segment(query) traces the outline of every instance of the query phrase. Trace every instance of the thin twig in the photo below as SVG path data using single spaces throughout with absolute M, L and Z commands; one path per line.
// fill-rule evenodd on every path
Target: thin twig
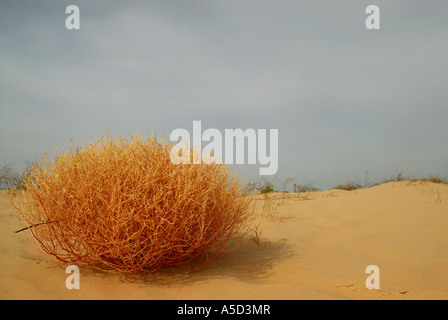
M 49 222 L 44 222 L 32 225 L 21 229 L 14 232 L 14 233 L 18 233 L 24 231 L 28 229 L 30 229 L 34 227 L 41 226 L 39 225 L 44 225 L 49 223 L 58 222 L 56 221 L 51 221 Z

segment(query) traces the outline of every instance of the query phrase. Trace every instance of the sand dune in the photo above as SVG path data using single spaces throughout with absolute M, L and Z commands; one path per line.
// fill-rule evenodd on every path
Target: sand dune
M 185 273 L 182 268 L 168 268 L 156 273 L 147 275 L 124 275 L 117 273 L 103 273 L 90 268 L 80 267 L 80 290 L 68 290 L 65 285 L 66 278 L 65 265 L 55 264 L 35 250 L 23 233 L 13 233 L 21 227 L 5 191 L 0 191 L 0 204 L 1 252 L 0 299 L 448 299 L 448 185 L 428 182 L 392 182 L 371 188 L 352 191 L 333 190 L 300 194 L 269 194 L 275 203 L 275 211 L 262 213 L 265 200 L 263 194 L 256 197 L 257 207 L 258 243 L 252 241 L 237 251 L 220 257 L 201 270 L 191 273 Z M 365 283 L 367 276 L 365 270 L 368 265 L 377 265 L 380 270 L 380 289 L 367 290 Z

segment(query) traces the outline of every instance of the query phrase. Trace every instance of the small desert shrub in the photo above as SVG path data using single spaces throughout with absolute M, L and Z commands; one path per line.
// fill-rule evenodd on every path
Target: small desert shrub
M 434 183 L 442 183 L 442 180 L 440 178 L 434 177 L 432 177 L 427 180 Z
M 435 183 L 445 183 L 445 185 L 448 181 L 445 179 L 441 178 L 437 176 L 430 176 L 426 178 L 422 178 L 421 180 L 423 181 L 427 181 Z
M 390 176 L 390 178 L 384 180 L 384 183 L 393 182 L 398 182 L 408 180 L 410 180 L 410 178 L 407 178 L 403 176 L 404 171 L 401 171 L 399 172 L 395 174 L 395 173 Z
M 276 192 L 276 190 L 273 185 L 273 184 L 269 182 L 266 182 L 260 186 L 259 190 L 261 194 L 271 193 L 272 192 Z
M 252 218 L 253 208 L 251 197 L 247 197 L 241 185 L 239 177 L 233 174 L 229 166 L 221 164 L 173 164 L 170 160 L 170 142 L 158 141 L 155 136 L 149 137 L 130 136 L 130 139 L 119 138 L 115 140 L 108 137 L 80 148 L 78 143 L 67 152 L 56 155 L 53 161 L 44 156 L 39 162 L 35 162 L 23 182 L 23 201 L 18 203 L 15 197 L 10 199 L 19 212 L 22 223 L 39 244 L 43 251 L 64 262 L 92 266 L 101 270 L 115 270 L 127 273 L 152 272 L 164 266 L 176 265 L 191 262 L 195 268 L 203 266 L 229 248 L 229 241 L 247 235 Z
M 277 205 L 274 200 L 269 195 L 269 193 L 264 193 L 264 200 L 263 204 L 262 213 L 264 215 L 272 217 L 276 215 L 277 213 Z
M 19 183 L 18 183 L 20 175 L 16 172 L 14 170 L 11 165 L 5 165 L 0 168 L 0 190 L 5 189 L 15 189 L 19 188 Z
M 246 183 L 246 185 L 245 190 L 249 193 L 257 193 L 264 194 L 272 192 L 277 192 L 277 190 L 274 186 L 274 185 L 271 181 L 264 179 L 260 180 L 253 180 L 249 182 Z
M 294 184 L 294 192 L 297 193 L 301 193 L 312 192 L 319 191 L 319 189 L 311 184 L 307 184 L 303 185 L 299 184 Z
M 347 183 L 340 185 L 336 186 L 335 189 L 346 190 L 346 191 L 350 191 L 362 188 L 363 187 L 359 184 L 358 184 L 351 182 L 347 182 Z
M 261 236 L 262 232 L 259 229 L 259 224 L 255 226 L 255 227 L 252 231 L 253 234 L 251 240 L 252 240 L 258 245 L 262 244 L 261 243 Z

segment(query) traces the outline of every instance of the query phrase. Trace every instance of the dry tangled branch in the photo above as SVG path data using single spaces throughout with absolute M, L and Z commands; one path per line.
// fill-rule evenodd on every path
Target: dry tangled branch
M 45 252 L 64 262 L 93 266 L 101 270 L 115 270 L 127 273 L 152 272 L 164 266 L 175 265 L 196 261 L 199 267 L 219 256 L 228 246 L 228 240 L 243 236 L 248 232 L 253 210 L 251 198 L 245 193 L 238 176 L 233 174 L 228 166 L 221 164 L 173 164 L 170 160 L 170 142 L 157 140 L 156 136 L 137 136 L 128 139 L 104 137 L 95 143 L 86 144 L 81 148 L 77 142 L 66 152 L 56 155 L 52 161 L 45 154 L 40 161 L 35 162 L 23 181 L 23 200 L 18 203 L 17 197 L 11 199 L 27 232 L 31 233 Z

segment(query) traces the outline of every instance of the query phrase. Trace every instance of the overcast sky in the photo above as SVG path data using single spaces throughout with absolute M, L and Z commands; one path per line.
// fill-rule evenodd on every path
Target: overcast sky
M 401 171 L 406 175 L 438 175 L 448 178 L 448 1 L 310 1 L 183 0 L 173 1 L 42 1 L 0 0 L 0 165 L 9 164 L 22 171 L 27 162 L 41 156 L 44 151 L 52 151 L 56 145 L 67 148 L 71 139 L 90 140 L 100 138 L 108 129 L 112 137 L 161 129 L 167 136 L 175 128 L 184 128 L 192 132 L 192 120 L 202 120 L 202 129 L 275 129 L 279 129 L 279 178 L 294 177 L 298 183 L 312 183 L 323 190 L 352 179 L 363 184 L 367 169 L 369 182 L 379 181 Z M 67 30 L 65 8 L 72 3 L 80 7 L 81 30 Z M 380 9 L 380 30 L 366 30 L 366 6 L 376 4 Z M 244 165 L 242 175 L 247 178 L 257 177 L 259 165 Z

